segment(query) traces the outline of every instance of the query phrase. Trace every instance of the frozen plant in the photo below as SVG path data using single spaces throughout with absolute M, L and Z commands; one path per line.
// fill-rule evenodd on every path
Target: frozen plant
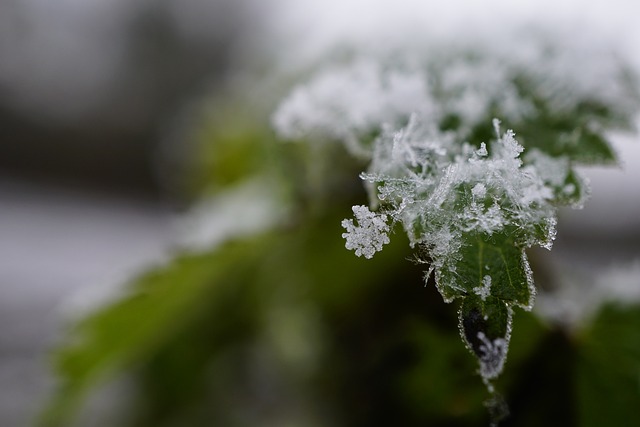
M 427 281 L 433 274 L 436 286 L 446 302 L 461 299 L 459 311 L 460 332 L 464 342 L 479 360 L 479 371 L 486 383 L 500 374 L 505 363 L 514 307 L 531 310 L 536 292 L 525 249 L 535 246 L 551 249 L 556 234 L 557 210 L 562 204 L 580 208 L 590 193 L 587 182 L 573 167 L 577 164 L 612 163 L 616 160 L 603 130 L 628 126 L 638 103 L 636 86 L 627 69 L 605 50 L 591 44 L 573 46 L 564 51 L 534 38 L 524 38 L 516 51 L 500 46 L 471 46 L 464 48 L 431 48 L 423 61 L 412 55 L 362 60 L 330 68 L 296 89 L 284 100 L 272 118 L 275 129 L 283 139 L 342 142 L 352 155 L 370 160 L 368 168 L 361 175 L 369 191 L 370 207 L 353 206 L 357 227 L 351 219 L 344 220 L 346 247 L 369 259 L 389 241 L 389 232 L 398 224 L 429 266 Z M 508 124 L 504 133 L 498 118 Z
M 377 220 L 376 226 L 364 226 L 355 231 L 351 222 L 345 219 L 347 249 L 356 249 L 356 255 L 373 256 L 374 250 L 364 252 L 361 248 L 382 248 L 380 233 L 388 230 L 380 223 L 388 216 L 390 223 L 401 223 L 412 245 L 420 247 L 429 257 L 430 270 L 435 273 L 436 284 L 446 302 L 463 297 L 461 320 L 463 338 L 479 358 L 481 375 L 486 378 L 496 377 L 502 368 L 509 338 L 512 306 L 519 306 L 528 310 L 532 307 L 535 290 L 525 249 L 534 245 L 551 248 L 555 234 L 556 210 L 553 190 L 532 164 L 525 165 L 520 157 L 524 149 L 517 141 L 512 131 L 500 132 L 498 120 L 494 120 L 495 139 L 489 143 L 481 143 L 479 148 L 468 143 L 460 143 L 446 135 L 440 136 L 438 130 L 412 115 L 407 126 L 394 132 L 384 132 L 374 141 L 373 156 L 369 171 L 361 175 L 363 179 L 373 184 L 372 196 L 382 211 L 377 216 L 364 207 L 353 207 L 358 219 L 362 224 L 362 209 L 366 209 L 367 221 Z M 493 351 L 488 363 L 487 343 L 502 343 L 500 352 Z

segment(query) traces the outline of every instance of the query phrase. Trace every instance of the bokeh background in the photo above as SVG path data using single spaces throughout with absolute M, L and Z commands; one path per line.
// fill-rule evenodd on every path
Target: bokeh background
M 84 313 L 118 291 L 127 277 L 168 259 L 177 243 L 190 239 L 184 218 L 197 197 L 202 165 L 197 160 L 202 147 L 194 141 L 210 105 L 233 94 L 259 113 L 267 115 L 287 89 L 285 76 L 313 67 L 317 60 L 340 43 L 384 44 L 392 40 L 415 44 L 421 38 L 456 33 L 461 37 L 472 31 L 500 31 L 501 26 L 534 21 L 566 28 L 575 38 L 587 31 L 611 40 L 640 71 L 640 6 L 633 0 L 595 1 L 468 2 L 376 1 L 210 0 L 89 0 L 0 0 L 0 321 L 0 424 L 8 427 L 28 425 L 56 384 L 48 360 L 66 322 Z M 585 171 L 592 181 L 593 196 L 583 211 L 563 211 L 552 265 L 558 264 L 571 284 L 587 276 L 602 284 L 614 277 L 627 284 L 626 298 L 640 287 L 640 142 L 637 135 L 613 135 L 613 141 L 623 163 L 621 168 L 592 168 Z M 570 324 L 582 318 L 593 301 L 575 302 L 584 290 L 568 285 L 562 302 L 541 300 L 540 315 Z M 118 392 L 106 390 L 90 402 L 92 415 L 83 425 L 106 425 Z M 593 288 L 593 295 L 607 292 Z

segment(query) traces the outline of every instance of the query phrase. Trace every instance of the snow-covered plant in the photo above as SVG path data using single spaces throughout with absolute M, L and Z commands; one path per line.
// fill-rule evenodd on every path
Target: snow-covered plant
M 460 299 L 459 322 L 462 339 L 479 361 L 479 372 L 491 390 L 490 380 L 500 375 L 506 359 L 514 307 L 532 309 L 536 290 L 525 250 L 535 245 L 550 249 L 556 234 L 557 208 L 565 204 L 580 208 L 590 193 L 587 182 L 574 168 L 576 164 L 613 163 L 616 159 L 603 131 L 628 124 L 638 100 L 626 68 L 608 53 L 593 46 L 575 46 L 563 50 L 530 38 L 525 46 L 514 53 L 492 48 L 432 49 L 427 60 L 396 56 L 373 59 L 361 59 L 331 67 L 292 91 L 273 116 L 274 127 L 283 139 L 307 139 L 314 143 L 341 140 L 352 155 L 369 160 L 368 169 L 360 175 L 369 190 L 369 206 L 353 206 L 354 219 L 344 220 L 346 247 L 367 258 L 382 250 L 396 224 L 403 228 L 422 261 L 429 265 L 427 281 L 432 274 L 445 303 Z
M 550 248 L 555 235 L 556 211 L 553 189 L 547 185 L 535 166 L 525 165 L 520 157 L 523 150 L 511 130 L 500 135 L 499 122 L 495 120 L 496 139 L 487 146 L 483 141 L 479 148 L 467 143 L 458 143 L 452 138 L 439 138 L 438 131 L 412 117 L 407 127 L 390 134 L 384 133 L 375 142 L 374 156 L 369 172 L 361 176 L 374 185 L 376 199 L 381 205 L 379 217 L 367 220 L 384 224 L 387 215 L 395 222 L 402 224 L 412 246 L 420 246 L 429 257 L 430 271 L 435 271 L 436 285 L 447 303 L 458 297 L 463 298 L 460 319 L 464 339 L 479 357 L 481 375 L 488 379 L 499 375 L 503 365 L 511 329 L 512 305 L 531 309 L 535 292 L 531 272 L 524 249 L 536 245 Z M 350 228 L 343 236 L 361 246 L 380 241 L 382 226 L 370 227 Z M 364 256 L 371 257 L 374 253 L 368 252 Z

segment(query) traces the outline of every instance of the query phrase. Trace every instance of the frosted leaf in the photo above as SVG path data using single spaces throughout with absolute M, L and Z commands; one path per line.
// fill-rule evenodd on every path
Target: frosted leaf
M 518 243 L 526 247 L 536 244 L 546 244 L 549 231 L 539 232 L 553 227 L 556 210 L 548 201 L 552 199 L 553 194 L 533 167 L 525 166 L 520 158 L 523 148 L 516 140 L 514 132 L 508 131 L 491 144 L 492 150 L 482 146 L 487 153 L 482 157 L 468 144 L 454 144 L 449 134 L 442 135 L 439 143 L 437 131 L 425 124 L 414 115 L 407 126 L 394 133 L 385 133 L 375 140 L 374 154 L 369 173 L 363 177 L 378 186 L 372 195 L 385 204 L 387 212 L 397 221 L 402 223 L 413 245 L 421 244 L 429 248 L 435 265 L 444 265 L 459 247 L 462 233 L 475 232 L 489 235 L 507 228 L 516 228 L 520 237 Z
M 572 169 L 570 160 L 568 156 L 557 156 L 553 157 L 535 148 L 528 151 L 525 157 L 526 161 L 533 167 L 541 178 L 551 194 L 545 195 L 549 199 L 553 199 L 564 204 L 569 204 L 574 208 L 581 208 L 590 196 L 590 186 L 588 180 L 577 171 Z
M 477 358 L 479 363 L 479 372 L 487 385 L 491 390 L 490 380 L 498 376 L 502 370 L 506 359 L 512 324 L 512 309 L 506 305 L 498 298 L 489 295 L 484 299 L 472 296 L 464 299 L 459 312 L 459 328 L 461 336 L 467 347 Z M 490 283 L 487 279 L 485 283 Z
M 342 237 L 346 239 L 345 247 L 350 250 L 355 250 L 356 256 L 363 256 L 368 259 L 372 258 L 375 252 L 382 250 L 383 245 L 389 243 L 389 238 L 387 234 L 389 231 L 389 227 L 386 222 L 388 217 L 383 214 L 377 214 L 372 212 L 365 206 L 353 206 L 352 210 L 359 225 L 354 225 L 353 219 L 346 219 L 342 221 L 342 227 L 346 229 L 346 233 L 342 233 Z
M 352 154 L 359 156 L 371 156 L 371 149 L 361 142 L 360 138 L 368 134 L 381 130 L 384 124 L 396 124 L 401 122 L 412 113 L 430 114 L 433 102 L 426 87 L 426 81 L 420 72 L 403 70 L 387 70 L 378 63 L 368 60 L 360 60 L 350 66 L 328 69 L 318 75 L 308 83 L 297 87 L 282 103 L 272 117 L 273 126 L 281 137 L 287 139 L 298 139 L 306 137 L 317 137 L 343 141 Z
M 564 185 L 570 167 L 568 158 L 564 156 L 551 157 L 538 149 L 534 148 L 527 152 L 525 157 L 529 163 L 533 165 L 541 176 L 543 176 L 546 182 L 551 185 L 557 187 Z
M 557 208 L 562 205 L 581 206 L 589 193 L 587 181 L 572 168 L 575 163 L 591 163 L 616 159 L 605 138 L 604 125 L 625 125 L 637 109 L 637 91 L 629 86 L 624 67 L 592 42 L 566 49 L 555 49 L 545 40 L 517 36 L 518 46 L 461 44 L 423 51 L 355 61 L 322 71 L 308 83 L 295 89 L 272 117 L 278 135 L 288 139 L 308 138 L 311 142 L 340 140 L 352 154 L 371 160 L 366 171 L 360 175 L 367 185 L 370 206 L 384 213 L 374 213 L 364 206 L 353 206 L 357 226 L 352 219 L 342 221 L 347 248 L 369 259 L 389 241 L 389 223 L 402 225 L 412 247 L 418 246 L 429 256 L 429 273 L 433 272 L 437 288 L 446 302 L 462 299 L 460 317 L 462 337 L 479 360 L 481 374 L 486 382 L 500 373 L 505 360 L 511 327 L 512 306 L 531 310 L 536 292 L 525 250 L 536 245 L 550 249 L 556 234 Z M 497 116 L 522 133 L 517 136 L 510 128 L 502 133 Z M 487 136 L 493 126 L 494 137 Z
M 512 120 L 520 119 L 530 114 L 533 109 L 531 102 L 518 94 L 518 89 L 511 80 L 514 73 L 513 57 L 482 56 L 472 53 L 473 59 L 466 58 L 462 55 L 453 55 L 449 58 L 444 59 L 444 64 L 436 68 L 439 79 L 438 96 L 441 101 L 446 114 L 459 118 L 460 124 L 459 131 L 465 136 L 477 124 L 489 118 L 487 114 L 497 107 L 499 111 Z
M 599 161 L 614 158 L 604 141 L 584 150 L 590 143 L 579 140 L 602 134 L 603 125 L 623 126 L 638 108 L 638 95 L 634 72 L 613 47 L 597 39 L 569 37 L 557 29 L 546 29 L 542 31 L 515 31 L 489 42 L 484 36 L 451 44 L 447 40 L 390 51 L 383 49 L 374 54 L 365 48 L 369 56 L 355 55 L 353 60 L 326 67 L 304 84 L 298 85 L 280 105 L 272 119 L 273 126 L 281 137 L 288 139 L 338 140 L 343 142 L 354 155 L 371 156 L 370 138 L 379 134 L 385 125 L 396 127 L 407 123 L 411 114 L 427 117 L 438 128 L 453 131 L 460 141 L 465 141 L 493 115 L 518 128 L 522 124 L 537 126 L 553 123 L 554 118 L 576 117 L 575 123 L 566 128 L 547 128 L 556 133 L 530 143 L 555 156 L 561 139 L 568 138 L 562 145 L 564 149 L 572 148 L 572 156 Z M 560 49 L 557 42 L 561 37 L 564 44 Z

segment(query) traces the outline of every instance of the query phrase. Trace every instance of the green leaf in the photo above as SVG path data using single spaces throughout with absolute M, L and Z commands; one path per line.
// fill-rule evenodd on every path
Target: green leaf
M 512 320 L 512 310 L 505 303 L 494 297 L 482 298 L 475 296 L 464 297 L 459 313 L 459 321 L 461 337 L 468 347 L 476 357 L 480 365 L 480 373 L 484 379 L 495 378 L 501 373 L 506 357 L 510 335 Z
M 445 300 L 480 294 L 487 281 L 490 280 L 490 292 L 491 296 L 507 303 L 527 307 L 531 305 L 534 292 L 532 281 L 528 272 L 528 263 L 524 254 L 524 250 L 516 246 L 513 237 L 504 232 L 494 234 L 490 236 L 481 234 L 467 234 L 463 239 L 463 245 L 451 266 L 445 265 L 441 270 L 436 272 L 437 286 Z
M 553 157 L 566 156 L 574 162 L 581 164 L 614 164 L 617 160 L 614 152 L 604 134 L 604 130 L 599 130 L 589 126 L 587 122 L 580 124 L 580 117 L 553 118 L 542 114 L 537 119 L 513 125 L 518 131 L 518 139 L 524 145 L 526 149 L 537 148 Z
M 472 374 L 475 362 L 460 345 L 459 338 L 446 329 L 438 328 L 437 324 L 432 321 L 408 322 L 402 332 L 404 340 L 409 342 L 416 356 L 416 362 L 400 375 L 398 379 L 400 386 L 399 392 L 406 412 L 419 413 L 424 425 L 441 425 L 454 424 L 452 420 L 461 419 L 465 421 L 457 425 L 482 425 L 485 410 L 480 404 L 486 397 L 486 389 Z
M 638 409 L 640 398 L 640 306 L 624 307 L 606 304 L 600 311 L 592 326 L 584 332 L 575 373 L 577 389 L 579 424 L 584 427 L 608 425 L 617 426 L 640 426 L 640 413 Z
M 481 343 L 478 339 L 478 332 L 482 332 L 486 337 L 492 340 L 499 338 L 505 338 L 508 332 L 511 315 L 507 305 L 495 297 L 488 297 L 484 300 L 475 296 L 470 296 L 463 299 L 459 313 L 460 321 L 464 333 L 463 338 L 468 342 L 474 353 L 479 354 L 478 348 Z
M 462 297 L 459 319 L 460 332 L 463 340 L 478 359 L 480 366 L 480 373 L 484 379 L 496 378 L 500 373 L 505 361 L 510 336 L 513 304 L 527 309 L 531 307 L 534 294 L 534 289 L 527 260 L 523 249 L 516 246 L 514 239 L 510 234 L 504 232 L 491 235 L 469 234 L 463 239 L 464 244 L 452 266 L 445 266 L 436 273 L 437 286 L 446 301 L 458 297 Z
M 584 179 L 573 168 L 569 168 L 569 171 L 562 186 L 553 186 L 555 202 L 560 205 L 572 205 L 581 206 L 582 204 L 587 198 L 589 194 L 589 188 Z
M 480 373 L 484 379 L 494 378 L 501 373 L 506 357 L 511 328 L 512 310 L 505 303 L 494 297 L 480 298 L 475 296 L 464 297 L 459 313 L 459 322 L 461 335 L 464 341 L 477 358 L 480 364 Z
M 612 149 L 610 144 L 601 131 L 592 130 L 587 126 L 576 127 L 571 133 L 563 134 L 558 142 L 558 147 L 573 160 L 582 164 L 611 164 L 617 161 L 615 154 Z
M 206 307 L 205 303 L 215 294 L 237 288 L 239 282 L 252 273 L 252 269 L 247 268 L 264 249 L 260 239 L 224 245 L 214 252 L 178 256 L 167 266 L 144 274 L 133 281 L 131 293 L 80 321 L 71 332 L 69 342 L 55 354 L 55 366 L 62 381 L 59 388 L 43 417 L 43 425 L 65 425 L 87 391 L 96 385 L 108 375 L 131 365 L 151 354 L 175 333 L 186 322 Z

